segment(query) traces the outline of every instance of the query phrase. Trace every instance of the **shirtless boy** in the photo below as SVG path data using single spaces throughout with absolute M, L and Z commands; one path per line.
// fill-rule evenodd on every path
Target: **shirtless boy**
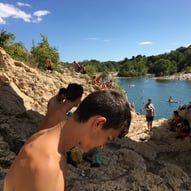
M 83 92 L 83 88 L 81 85 L 74 83 L 70 83 L 66 89 L 62 88 L 60 90 L 58 94 L 50 99 L 48 103 L 46 116 L 42 119 L 40 126 L 40 130 L 47 128 L 53 127 L 54 126 L 65 119 L 66 119 L 66 115 L 68 111 L 70 111 L 73 107 L 78 105 L 81 101 L 81 99 Z
M 65 191 L 65 179 L 66 161 L 65 156 L 66 152 L 75 145 L 79 145 L 86 152 L 96 147 L 102 147 L 107 141 L 119 136 L 125 135 L 128 131 L 131 120 L 131 115 L 129 105 L 126 98 L 118 92 L 113 90 L 105 90 L 101 91 L 97 91 L 87 96 L 80 104 L 74 113 L 63 125 L 59 124 L 52 128 L 42 130 L 33 135 L 25 144 L 20 151 L 5 177 L 4 184 L 4 191 Z

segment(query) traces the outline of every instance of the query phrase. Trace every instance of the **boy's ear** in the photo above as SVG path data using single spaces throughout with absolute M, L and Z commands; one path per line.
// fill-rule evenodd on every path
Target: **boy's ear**
M 105 117 L 101 116 L 96 116 L 93 122 L 93 127 L 103 128 L 102 127 L 105 122 L 106 124 L 107 119 Z

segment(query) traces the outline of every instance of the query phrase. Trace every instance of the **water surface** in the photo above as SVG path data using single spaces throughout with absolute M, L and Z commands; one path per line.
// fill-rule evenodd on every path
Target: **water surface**
M 191 81 L 183 80 L 170 80 L 142 79 L 137 79 L 121 78 L 117 78 L 117 83 L 126 91 L 128 98 L 129 102 L 134 103 L 136 112 L 138 112 L 142 114 L 146 114 L 144 112 L 144 106 L 147 102 L 147 98 L 151 98 L 154 105 L 156 109 L 156 113 L 157 115 L 155 119 L 166 118 L 170 118 L 173 111 L 181 105 L 186 104 L 191 101 Z M 179 103 L 170 103 L 167 101 L 170 95 L 175 100 Z

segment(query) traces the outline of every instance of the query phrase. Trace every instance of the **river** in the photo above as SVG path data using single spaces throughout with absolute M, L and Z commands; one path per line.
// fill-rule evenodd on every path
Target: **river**
M 144 109 L 144 107 L 147 102 L 148 98 L 151 98 L 156 110 L 156 115 L 155 119 L 166 118 L 170 118 L 174 110 L 178 108 L 181 105 L 186 104 L 191 101 L 191 81 L 185 80 L 162 80 L 144 78 L 140 79 L 118 78 L 117 79 L 117 83 L 126 91 L 128 98 L 129 102 L 133 103 L 135 107 L 135 111 L 141 113 L 141 114 L 145 114 Z M 177 103 L 169 103 L 168 100 L 169 96 L 172 96 L 173 100 L 177 101 L 175 102 Z

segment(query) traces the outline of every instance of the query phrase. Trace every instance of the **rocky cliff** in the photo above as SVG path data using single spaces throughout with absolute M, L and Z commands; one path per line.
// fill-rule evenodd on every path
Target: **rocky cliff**
M 73 165 L 68 165 L 67 178 L 67 191 L 132 191 L 187 191 L 191 190 L 191 167 L 190 163 L 191 155 L 191 141 L 190 137 L 183 139 L 176 139 L 176 133 L 170 131 L 165 118 L 154 122 L 154 127 L 150 136 L 146 130 L 146 124 L 144 116 L 138 114 L 132 111 L 133 118 L 129 134 L 121 140 L 117 139 L 107 144 L 101 153 L 103 164 L 97 168 L 90 168 L 89 163 L 83 162 L 76 169 Z M 62 74 L 55 72 L 51 74 L 42 72 L 23 63 L 14 60 L 2 49 L 0 49 L 0 191 L 2 190 L 3 179 L 6 173 L 24 141 L 26 139 L 38 130 L 39 123 L 46 110 L 46 106 L 49 99 L 58 92 L 59 88 L 65 87 L 71 82 L 83 84 L 85 91 L 84 96 L 88 95 L 93 90 L 90 84 L 87 83 L 87 78 L 80 74 L 73 73 L 72 71 L 66 71 Z

